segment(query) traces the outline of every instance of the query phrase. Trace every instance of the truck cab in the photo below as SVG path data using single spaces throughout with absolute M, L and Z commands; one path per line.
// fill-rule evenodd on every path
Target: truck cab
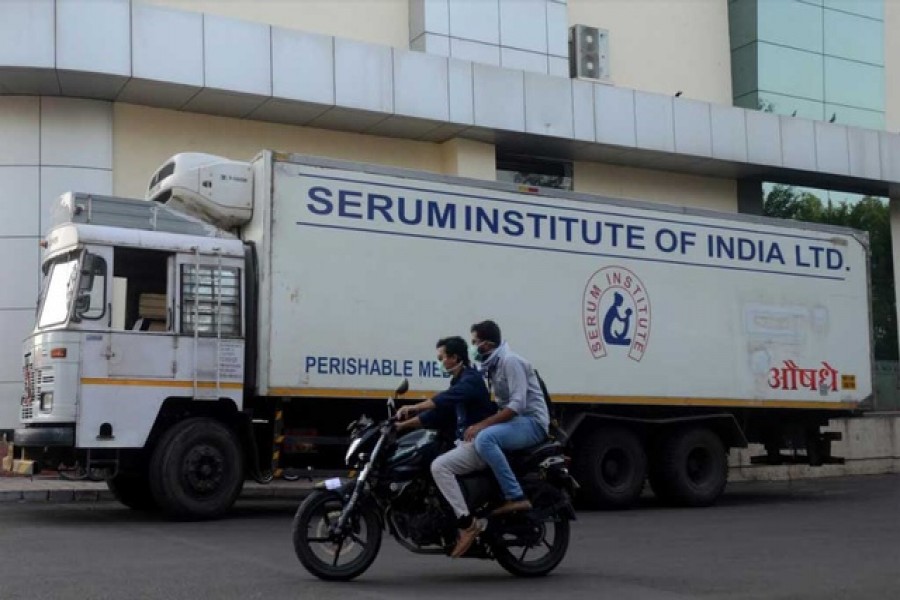
M 44 243 L 43 279 L 34 329 L 23 345 L 24 392 L 21 403 L 21 428 L 15 432 L 16 443 L 47 465 L 74 465 L 87 474 L 98 468 L 112 475 L 147 469 L 146 449 L 167 429 L 165 421 L 186 404 L 206 403 L 205 412 L 238 415 L 243 408 L 245 339 L 247 327 L 245 298 L 248 249 L 236 236 L 196 218 L 147 201 L 69 193 L 58 199 L 53 226 Z

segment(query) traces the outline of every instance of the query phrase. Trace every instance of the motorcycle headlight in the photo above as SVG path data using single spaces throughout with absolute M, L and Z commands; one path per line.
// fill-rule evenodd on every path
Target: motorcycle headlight
M 353 440 L 352 441 L 346 453 L 345 458 L 345 464 L 350 466 L 350 462 L 353 457 L 361 444 L 362 438 L 358 437 Z

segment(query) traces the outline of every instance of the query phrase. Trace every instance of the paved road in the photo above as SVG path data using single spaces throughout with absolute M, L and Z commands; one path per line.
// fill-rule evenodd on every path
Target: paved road
M 554 575 L 537 581 L 512 579 L 494 563 L 411 555 L 389 540 L 370 571 L 351 584 L 328 584 L 311 578 L 295 560 L 290 542 L 290 523 L 295 505 L 278 500 L 244 502 L 229 519 L 210 523 L 171 523 L 136 514 L 111 503 L 69 504 L 0 504 L 0 599 L 20 599 L 151 598 L 180 599 L 297 598 L 384 599 L 407 598 L 540 598 L 640 600 L 700 598 L 719 599 L 886 599 L 900 596 L 900 475 L 800 482 L 733 485 L 718 507 L 688 511 L 659 507 L 650 500 L 638 509 L 615 513 L 583 513 L 576 524 L 570 554 Z

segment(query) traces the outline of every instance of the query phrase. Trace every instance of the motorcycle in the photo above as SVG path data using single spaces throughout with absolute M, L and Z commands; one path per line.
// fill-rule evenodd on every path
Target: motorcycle
M 450 555 L 457 538 L 456 517 L 431 478 L 430 465 L 433 459 L 452 447 L 453 442 L 438 431 L 422 429 L 400 436 L 396 432 L 395 397 L 387 398 L 388 419 L 377 423 L 364 416 L 350 424 L 351 440 L 345 459 L 357 477 L 332 479 L 321 482 L 299 507 L 293 521 L 293 545 L 298 559 L 309 572 L 324 580 L 348 581 L 364 573 L 377 557 L 382 541 L 382 532 L 386 530 L 407 550 L 421 554 Z M 570 522 L 576 518 L 570 499 L 578 486 L 569 473 L 561 445 L 550 441 L 506 455 L 532 505 L 532 510 L 490 516 L 504 500 L 492 471 L 488 470 L 459 477 L 461 487 L 474 517 L 486 520 L 487 526 L 463 557 L 495 560 L 506 570 L 515 576 L 532 577 L 548 575 L 563 559 L 569 546 Z M 409 389 L 405 378 L 395 392 L 397 398 Z

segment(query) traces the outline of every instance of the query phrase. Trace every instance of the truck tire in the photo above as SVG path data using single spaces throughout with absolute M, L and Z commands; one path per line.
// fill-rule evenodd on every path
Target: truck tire
M 580 444 L 580 449 L 576 452 L 575 463 L 576 478 L 582 487 L 578 497 L 579 504 L 587 508 L 601 508 L 612 509 L 630 507 L 641 494 L 646 476 L 647 462 L 646 452 L 641 441 L 635 433 L 625 427 L 604 427 L 595 431 Z
M 107 486 L 117 501 L 129 508 L 136 510 L 147 511 L 156 510 L 158 506 L 151 492 L 146 470 L 142 471 L 128 471 L 120 472 L 115 476 L 106 480 Z
M 663 443 L 661 453 L 650 474 L 651 487 L 656 495 L 665 501 L 683 506 L 707 506 L 713 504 L 722 493 L 727 482 L 728 462 L 724 445 L 720 437 L 708 428 L 692 428 L 676 432 Z
M 161 508 L 168 516 L 179 519 L 210 519 L 220 517 L 232 506 L 243 486 L 243 460 L 238 441 L 232 431 L 220 422 L 207 418 L 191 418 L 176 424 L 164 434 L 154 449 L 150 464 L 149 479 L 152 495 Z

